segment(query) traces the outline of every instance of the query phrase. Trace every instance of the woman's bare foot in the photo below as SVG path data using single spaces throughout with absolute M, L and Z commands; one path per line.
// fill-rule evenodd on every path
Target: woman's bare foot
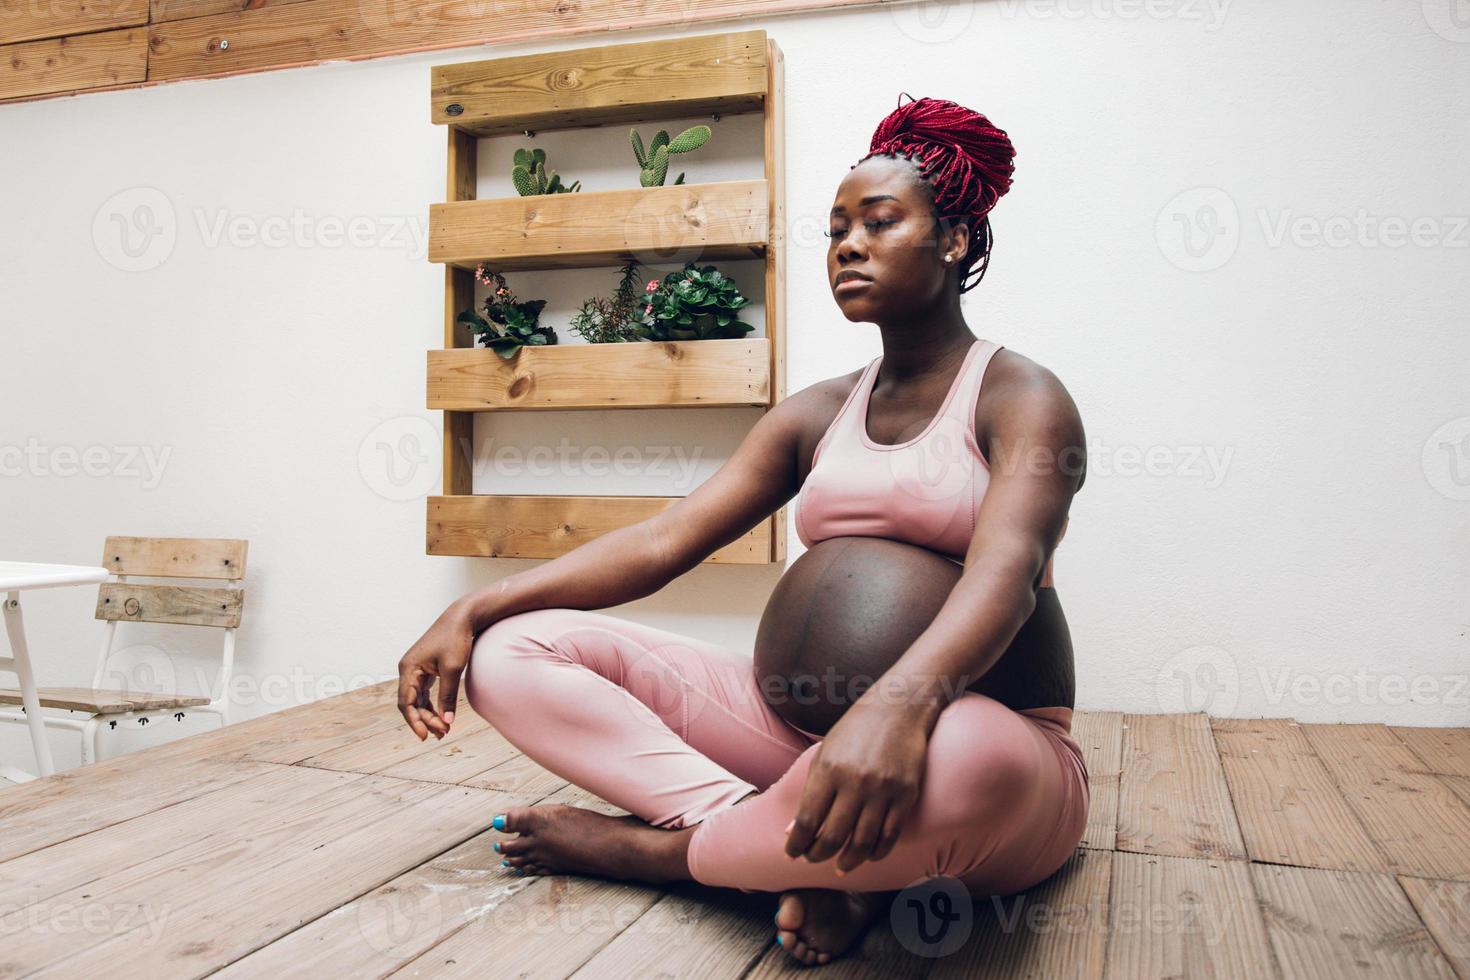
M 565 805 L 544 805 L 509 809 L 495 818 L 493 828 L 519 836 L 495 842 L 506 866 L 525 874 L 587 874 L 626 880 L 659 883 L 689 879 L 686 853 L 693 828 L 673 830 L 658 829 L 633 816 L 613 817 L 587 809 Z
M 886 905 L 887 894 L 880 892 L 861 893 L 822 889 L 800 889 L 782 893 L 776 918 L 778 944 L 794 959 L 806 965 L 824 964 L 846 952 Z

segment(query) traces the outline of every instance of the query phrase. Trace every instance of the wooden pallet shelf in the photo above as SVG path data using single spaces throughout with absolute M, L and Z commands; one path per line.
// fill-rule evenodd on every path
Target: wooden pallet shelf
M 780 50 L 762 30 L 624 44 L 433 67 L 430 117 L 448 132 L 447 200 L 430 208 L 429 259 L 445 266 L 444 349 L 428 351 L 426 395 L 428 407 L 444 411 L 443 495 L 428 498 L 426 548 L 431 555 L 551 559 L 609 531 L 645 520 L 676 504 L 680 497 L 473 494 L 471 444 L 475 413 L 510 410 L 773 406 L 785 398 L 784 156 L 784 63 Z M 455 318 L 475 300 L 474 268 L 482 262 L 499 271 L 618 266 L 632 258 L 649 265 L 760 259 L 764 265 L 765 336 L 740 339 L 622 344 L 575 344 L 523 349 L 508 361 L 481 347 Z M 758 111 L 764 116 L 764 174 L 756 179 L 476 200 L 478 140 L 488 136 Z M 705 559 L 707 563 L 765 564 L 785 562 L 785 508 Z
M 650 42 L 613 45 L 433 67 L 432 72 L 431 116 L 433 123 L 453 125 L 477 138 L 560 129 L 631 123 L 676 115 L 732 114 L 763 111 L 770 88 L 768 42 L 765 31 L 756 30 Z
M 770 400 L 769 341 L 758 338 L 693 341 L 560 345 L 526 348 L 509 361 L 487 348 L 432 350 L 428 352 L 427 408 L 467 412 L 506 410 L 565 410 L 574 409 L 768 406 Z
M 656 496 L 469 495 L 428 497 L 427 553 L 431 555 L 545 559 L 559 556 L 606 532 L 642 521 L 674 505 L 681 497 Z M 767 518 L 746 534 L 712 553 L 704 563 L 729 564 L 769 564 L 779 514 Z
M 617 266 L 634 257 L 647 265 L 682 261 L 686 256 L 700 262 L 763 257 L 768 239 L 769 192 L 763 179 L 450 202 L 430 206 L 428 255 L 431 261 L 473 270 L 481 261 L 500 271 Z

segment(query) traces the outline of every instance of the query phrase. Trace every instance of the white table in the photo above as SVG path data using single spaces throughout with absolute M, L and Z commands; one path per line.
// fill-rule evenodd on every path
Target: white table
M 42 718 L 37 688 L 25 638 L 19 595 L 23 590 L 101 583 L 109 578 L 108 570 L 99 566 L 86 566 L 0 561 L 0 592 L 7 594 L 4 603 L 4 620 L 13 656 L 0 658 L 0 669 L 15 671 L 18 677 L 29 730 L 40 776 L 49 776 L 55 771 Z M 32 777 L 11 767 L 3 767 L 23 781 Z

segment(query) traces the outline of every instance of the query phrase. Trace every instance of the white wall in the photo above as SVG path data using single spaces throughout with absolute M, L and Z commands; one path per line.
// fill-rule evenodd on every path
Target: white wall
M 1458 30 L 1447 0 L 1349 5 L 1258 0 L 997 0 L 886 7 L 750 21 L 775 36 L 787 57 L 790 391 L 853 369 L 880 352 L 876 327 L 846 322 L 824 283 L 824 217 L 836 186 L 901 92 L 951 98 L 989 113 L 1018 146 L 1016 185 L 995 214 L 999 245 L 987 281 L 965 301 L 972 328 L 1054 369 L 1080 404 L 1092 446 L 1091 473 L 1057 557 L 1057 579 L 1077 646 L 1080 708 L 1465 725 L 1470 576 L 1470 413 L 1465 159 L 1470 156 L 1470 26 Z M 0 326 L 6 343 L 0 365 L 0 541 L 5 559 L 95 562 L 107 533 L 248 537 L 252 552 L 239 669 L 267 688 L 246 690 L 242 718 L 395 674 L 395 661 L 451 597 L 529 563 L 425 557 L 423 499 L 437 466 L 437 446 L 412 441 L 438 424 L 424 407 L 423 352 L 440 341 L 443 273 L 423 256 L 428 203 L 443 199 L 444 132 L 427 121 L 431 64 L 679 34 L 671 29 L 411 56 L 0 107 Z M 703 480 L 755 419 L 754 410 L 634 415 L 484 420 L 478 435 L 516 444 L 683 446 Z M 618 613 L 747 647 L 779 569 L 705 566 Z M 91 589 L 28 596 L 28 620 L 45 683 L 86 683 L 97 631 Z M 594 186 L 633 160 L 616 132 L 609 167 L 568 134 L 544 134 L 554 165 Z M 137 628 L 146 666 L 192 686 L 206 649 Z M 757 162 L 728 118 L 690 172 L 742 176 Z M 651 470 L 636 476 L 529 483 L 552 491 L 662 493 Z M 138 258 L 123 253 L 114 215 L 165 229 Z M 219 220 L 285 233 L 284 245 L 213 235 Z M 322 244 L 315 236 L 356 219 L 366 231 L 359 244 Z M 20 728 L 0 732 L 0 758 L 30 765 Z M 610 271 L 565 281 L 577 299 L 614 284 Z M 501 180 L 509 144 L 486 151 L 485 187 Z M 71 472 L 64 452 L 96 446 L 93 474 Z M 1414 223 L 1418 241 L 1395 247 L 1393 222 Z M 1312 230 L 1349 233 L 1346 245 L 1313 243 Z M 132 452 L 161 456 L 159 479 Z

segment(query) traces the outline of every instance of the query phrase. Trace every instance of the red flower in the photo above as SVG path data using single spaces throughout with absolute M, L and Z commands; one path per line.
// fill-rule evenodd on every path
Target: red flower
M 654 279 L 648 282 L 646 286 L 646 292 L 652 293 L 658 289 L 660 280 Z

